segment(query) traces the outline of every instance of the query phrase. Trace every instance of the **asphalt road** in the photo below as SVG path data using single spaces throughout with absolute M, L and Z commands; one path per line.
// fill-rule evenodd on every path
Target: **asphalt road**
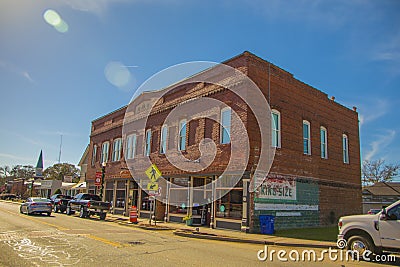
M 172 231 L 152 231 L 121 225 L 114 222 L 101 221 L 97 218 L 83 219 L 76 216 L 68 216 L 64 214 L 53 213 L 51 217 L 36 215 L 30 216 L 19 213 L 19 205 L 4 202 L 0 202 L 0 266 L 99 266 L 103 267 L 110 266 L 264 266 L 321 266 L 321 261 L 305 261 L 296 262 L 289 259 L 286 263 L 278 260 L 276 251 L 273 260 L 260 261 L 257 257 L 258 250 L 263 250 L 265 246 L 186 238 L 173 235 Z M 326 256 L 322 263 L 327 266 L 386 266 L 383 264 L 375 264 L 363 262 L 350 262 L 332 261 Z M 269 252 L 274 251 L 285 250 L 287 259 L 291 250 L 298 250 L 301 256 L 303 249 L 298 248 L 278 247 L 268 247 Z M 321 254 L 322 249 L 316 249 L 317 256 Z M 259 256 L 264 257 L 263 252 Z

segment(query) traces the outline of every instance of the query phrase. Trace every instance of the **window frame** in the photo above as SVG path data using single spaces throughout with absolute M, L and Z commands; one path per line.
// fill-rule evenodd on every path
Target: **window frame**
M 186 149 L 186 145 L 187 137 L 186 139 L 187 131 L 187 120 L 185 119 L 179 121 L 178 130 L 178 151 L 185 151 Z M 184 124 L 185 128 L 185 132 L 183 136 L 181 133 Z M 182 143 L 182 141 L 183 141 L 185 142 Z M 182 146 L 183 143 L 183 147 Z
M 278 110 L 274 109 L 272 110 L 271 111 L 271 146 L 277 148 L 281 148 L 281 114 Z M 277 115 L 278 119 L 277 123 L 275 125 L 274 121 L 275 123 L 274 115 Z M 277 129 L 274 127 L 277 126 Z M 275 143 L 276 141 L 276 145 Z
M 110 142 L 108 141 L 106 141 L 102 143 L 101 158 L 101 162 L 100 162 L 101 164 L 106 163 L 108 162 L 109 156 L 109 152 Z M 105 150 L 105 146 L 107 147 L 106 152 Z
M 324 159 L 328 159 L 328 132 L 326 127 L 322 126 L 320 128 L 320 134 L 321 158 Z M 322 134 L 324 131 L 324 142 L 322 139 L 323 135 Z M 324 155 L 323 153 L 324 150 Z
M 94 143 L 93 148 L 92 155 L 91 166 L 94 166 L 96 162 L 97 158 L 97 145 L 95 144 Z
M 303 154 L 306 155 L 311 155 L 311 123 L 309 121 L 305 120 L 303 120 L 303 128 L 302 126 L 303 132 L 302 130 L 303 134 Z M 308 132 L 307 130 L 308 137 L 306 138 L 304 134 L 305 133 L 304 130 L 305 125 L 309 126 L 308 127 Z M 305 151 L 305 141 L 307 141 L 307 151 Z
M 160 154 L 165 154 L 167 149 L 167 144 L 168 138 L 167 140 L 168 134 L 168 127 L 165 123 L 161 128 L 160 135 Z M 165 129 L 165 133 L 164 131 Z
M 230 107 L 226 107 L 222 109 L 221 108 L 220 117 L 220 144 L 227 144 L 231 143 L 231 125 L 232 119 L 231 121 L 232 115 L 232 110 Z M 223 118 L 224 118 L 223 114 L 226 112 L 229 112 L 229 126 L 225 126 L 224 123 Z M 225 131 L 227 132 L 227 136 L 228 140 L 224 140 L 224 135 Z
M 343 159 L 343 163 L 348 164 L 349 164 L 349 139 L 347 134 L 342 134 L 342 149 Z
M 136 154 L 137 136 L 134 132 L 133 134 L 128 135 L 126 139 L 126 153 L 125 158 L 128 159 L 134 159 Z
M 121 157 L 122 143 L 122 138 L 115 138 L 117 139 L 113 140 L 113 145 L 112 158 L 112 162 L 120 161 Z M 117 144 L 117 148 L 116 146 Z
M 145 133 L 145 143 L 144 156 L 150 156 L 151 152 L 151 142 L 152 134 L 151 129 L 147 129 Z

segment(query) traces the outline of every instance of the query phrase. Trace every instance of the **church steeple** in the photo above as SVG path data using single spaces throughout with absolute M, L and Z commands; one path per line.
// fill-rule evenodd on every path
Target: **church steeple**
M 43 173 L 42 175 L 43 169 L 43 159 L 42 150 L 41 150 L 38 160 L 35 170 L 35 176 L 36 178 L 40 178 L 43 177 Z

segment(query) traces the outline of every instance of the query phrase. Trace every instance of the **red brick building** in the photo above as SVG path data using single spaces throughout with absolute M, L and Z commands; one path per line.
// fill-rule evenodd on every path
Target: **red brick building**
M 260 231 L 260 215 L 269 215 L 275 217 L 275 229 L 335 224 L 339 216 L 361 212 L 361 184 L 358 115 L 355 109 L 351 110 L 339 104 L 322 92 L 294 78 L 291 74 L 247 51 L 223 63 L 238 70 L 250 78 L 260 89 L 271 108 L 265 107 L 265 114 L 271 114 L 272 119 L 268 137 L 275 150 L 275 156 L 270 170 L 266 178 L 256 191 L 249 191 L 249 185 L 254 182 L 254 169 L 259 163 L 261 145 L 260 124 L 254 113 L 238 95 L 222 86 L 201 82 L 174 85 L 160 91 L 141 94 L 136 100 L 135 106 L 124 107 L 93 121 L 90 141 L 87 179 L 89 191 L 96 192 L 94 184 L 95 172 L 101 170 L 101 162 L 107 162 L 104 186 L 105 199 L 113 202 L 114 211 L 127 214 L 131 205 L 137 205 L 141 217 L 148 217 L 153 204 L 145 189 L 148 182 L 139 186 L 142 181 L 126 170 L 141 160 L 133 155 L 144 155 L 161 170 L 163 176 L 171 185 L 162 184 L 163 192 L 162 199 L 164 203 L 157 202 L 157 219 L 180 222 L 185 215 L 191 215 L 195 224 L 256 232 Z M 247 154 L 240 151 L 231 154 L 231 136 L 238 128 L 230 114 L 235 114 L 242 122 L 248 134 L 249 147 L 248 160 L 238 182 L 230 192 L 220 193 L 226 189 L 214 182 L 222 175 L 233 157 L 239 163 Z M 215 142 L 215 158 L 205 168 L 188 172 L 171 164 L 166 152 L 179 151 L 189 163 L 205 164 L 199 149 L 199 144 L 205 137 Z M 207 118 L 200 116 L 190 120 L 182 111 L 178 120 L 167 121 L 175 107 L 206 97 L 220 101 L 227 105 L 210 109 Z M 144 130 L 135 132 L 123 131 L 124 117 L 126 122 L 136 123 L 146 119 Z M 148 100 L 163 91 L 167 92 L 153 105 L 148 106 Z M 210 203 L 196 203 L 192 198 L 202 196 L 206 199 L 212 199 Z M 173 195 L 187 195 L 187 203 L 180 203 Z M 218 117 L 221 123 L 229 117 L 229 125 L 221 126 Z M 146 110 L 150 110 L 148 116 L 142 117 Z M 195 188 L 204 185 L 202 190 Z M 176 188 L 172 184 L 181 186 Z

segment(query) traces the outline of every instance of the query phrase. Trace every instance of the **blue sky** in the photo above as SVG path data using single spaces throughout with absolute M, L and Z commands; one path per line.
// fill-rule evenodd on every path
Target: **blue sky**
M 229 1 L 139 0 L 76 0 L 44 1 L 1 0 L 0 5 L 0 88 L 1 92 L 0 119 L 0 165 L 35 164 L 42 148 L 46 167 L 58 161 L 61 134 L 63 138 L 61 161 L 77 164 L 89 140 L 91 121 L 128 103 L 138 86 L 154 74 L 170 66 L 184 62 L 201 60 L 221 62 L 247 50 L 294 74 L 296 78 L 336 98 L 338 102 L 351 108 L 357 106 L 360 114 L 362 155 L 364 159 L 384 158 L 387 162 L 400 163 L 399 121 L 396 109 L 399 105 L 400 61 L 400 1 L 326 1 L 293 1 L 233 0 Z M 117 62 L 125 66 L 131 79 L 126 86 L 115 86 L 107 73 L 108 67 Z M 60 32 L 44 20 L 44 12 L 49 9 L 55 10 L 68 27 Z

